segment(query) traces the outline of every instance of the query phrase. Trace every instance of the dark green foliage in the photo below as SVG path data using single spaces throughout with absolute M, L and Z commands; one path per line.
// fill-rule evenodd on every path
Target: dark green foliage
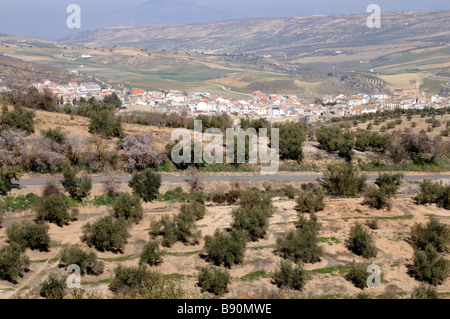
M 360 223 L 356 223 L 355 225 L 351 227 L 350 231 L 349 238 L 346 243 L 349 250 L 356 254 L 365 258 L 370 258 L 376 256 L 378 251 L 374 244 L 374 240 L 371 234 L 366 230 L 363 227 Z
M 16 223 L 12 225 L 7 229 L 6 233 L 8 237 L 9 242 L 17 244 L 24 251 L 28 248 L 33 249 L 31 250 L 47 251 L 49 247 L 50 242 L 50 238 L 48 232 L 49 228 L 48 225 L 43 224 L 39 224 L 29 223 L 22 222 L 20 225 Z
M 370 274 L 367 270 L 367 269 L 369 265 L 368 263 L 357 263 L 353 261 L 353 262 L 350 263 L 349 267 L 349 271 L 346 276 L 346 279 L 351 282 L 352 282 L 354 286 L 358 288 L 363 289 L 367 287 L 367 281 Z
M 82 241 L 87 243 L 88 247 L 94 247 L 100 251 L 106 251 L 119 252 L 123 250 L 129 236 L 129 233 L 127 229 L 127 222 L 122 219 L 115 220 L 112 216 L 107 216 L 97 220 L 93 224 L 89 223 L 83 226 L 83 235 L 81 238 Z
M 439 299 L 437 291 L 435 287 L 429 285 L 423 284 L 419 286 L 414 288 L 411 294 L 411 299 Z
M 133 189 L 134 194 L 142 198 L 144 202 L 149 202 L 154 201 L 159 193 L 159 189 L 161 185 L 161 175 L 157 174 L 148 169 L 141 172 L 134 173 L 130 182 L 129 183 L 129 187 Z
M 28 258 L 22 251 L 21 247 L 18 245 L 13 243 L 0 249 L 0 280 L 5 280 L 13 282 L 16 282 L 17 278 L 22 276 L 24 271 L 28 269 L 30 262 Z
M 374 219 L 376 218 L 372 219 L 371 219 L 366 222 L 366 224 L 370 229 L 374 230 L 379 229 L 378 223 L 378 219 Z
M 53 223 L 55 223 L 59 226 L 67 225 L 70 221 L 74 220 L 75 216 L 69 214 L 69 206 L 68 201 L 66 197 L 62 195 L 52 195 L 42 199 L 39 203 L 36 209 L 38 221 L 47 221 Z
M 294 199 L 295 197 L 295 189 L 290 185 L 289 185 L 281 189 L 281 190 L 284 194 L 286 196 L 290 199 Z
M 66 142 L 67 138 L 67 136 L 62 132 L 60 127 L 58 127 L 54 129 L 50 128 L 42 132 L 42 135 L 60 145 L 62 145 Z
M 433 182 L 429 180 L 424 180 L 420 185 L 421 190 L 419 194 L 415 198 L 417 204 L 422 205 L 434 203 L 439 207 L 447 209 L 450 209 L 450 185 L 446 186 L 442 182 Z
M 443 283 L 448 276 L 449 270 L 449 262 L 443 257 L 439 256 L 435 248 L 430 244 L 426 246 L 424 251 L 416 249 L 414 252 L 413 263 L 411 270 L 414 275 L 418 280 L 427 282 L 433 285 L 439 285 Z
M 114 113 L 108 110 L 101 110 L 96 112 L 91 115 L 91 122 L 89 126 L 90 133 L 95 133 L 107 137 L 122 137 L 124 134 L 122 126 L 121 117 L 116 117 Z
M 397 174 L 393 174 L 386 173 L 379 175 L 375 183 L 379 188 L 383 188 L 388 196 L 393 196 L 397 193 L 400 186 L 401 186 L 404 175 L 399 173 Z
M 161 264 L 163 261 L 162 257 L 163 253 L 159 248 L 159 243 L 155 240 L 151 240 L 147 243 L 146 243 L 140 256 L 140 264 L 147 264 L 151 266 L 155 266 Z
M 104 267 L 104 263 L 98 260 L 98 258 L 95 252 L 85 249 L 81 245 L 75 244 L 76 245 L 64 246 L 59 256 L 61 265 L 66 267 L 70 265 L 75 264 L 79 266 L 81 270 L 82 275 L 86 273 L 90 275 L 99 275 L 103 273 Z
M 386 188 L 382 187 L 383 188 L 379 188 L 375 186 L 370 186 L 366 191 L 364 195 L 364 203 L 378 210 L 386 208 L 389 209 L 391 208 L 390 197 L 387 193 Z
M 308 130 L 306 124 L 302 123 L 288 123 L 286 124 L 278 125 L 275 127 L 279 129 L 279 144 L 280 158 L 283 160 L 288 159 L 298 161 L 296 162 L 301 163 L 303 159 L 303 155 L 302 144 L 306 140 L 307 130 Z
M 129 221 L 137 223 L 143 218 L 143 210 L 140 198 L 139 197 L 130 195 L 126 193 L 121 193 L 115 200 L 113 206 L 113 213 L 116 218 L 122 218 Z
M 115 293 L 119 298 L 134 299 L 182 299 L 185 295 L 185 293 L 179 284 L 176 283 L 160 273 L 147 270 L 145 264 L 138 267 L 124 267 L 120 265 L 115 270 L 115 277 L 109 285 L 109 289 Z
M 324 177 L 322 183 L 324 187 L 331 195 L 342 196 L 355 196 L 359 193 L 365 188 L 366 184 L 367 176 L 365 175 L 359 175 L 354 167 L 343 163 L 338 163 L 334 164 L 329 164 L 326 171 L 324 173 Z
M 385 152 L 389 149 L 390 143 L 390 134 L 381 134 L 377 132 L 365 131 L 359 131 L 356 136 L 355 148 L 361 151 L 370 151 Z
M 92 179 L 86 175 L 81 177 L 77 177 L 78 170 L 74 167 L 71 166 L 69 162 L 64 162 L 62 169 L 63 176 L 63 180 L 62 184 L 65 189 L 70 195 L 72 197 L 80 200 L 88 196 L 91 190 L 92 186 Z
M 227 267 L 231 267 L 236 264 L 239 264 L 243 262 L 246 246 L 247 239 L 245 233 L 240 232 L 235 230 L 229 233 L 220 232 L 219 230 L 216 230 L 213 236 L 209 235 L 205 236 L 205 248 L 207 255 L 207 260 L 214 263 L 215 265 L 219 266 L 223 264 Z
M 263 195 L 259 190 L 253 189 L 249 189 L 242 192 L 240 198 L 240 207 L 233 211 L 233 218 L 232 229 L 245 232 L 249 240 L 255 241 L 265 237 L 267 229 L 269 225 L 269 218 L 273 213 L 273 207 L 271 202 L 271 198 L 267 195 Z
M 198 284 L 203 290 L 217 295 L 221 295 L 227 292 L 227 287 L 231 280 L 230 274 L 227 270 L 218 268 L 211 266 L 205 266 L 198 275 Z
M 321 148 L 326 150 L 329 152 L 338 152 L 339 156 L 344 158 L 349 161 L 351 160 L 353 154 L 353 150 L 352 150 L 355 146 L 355 138 L 354 133 L 348 130 L 343 131 L 340 127 L 331 127 L 323 126 L 317 130 L 316 135 L 317 140 L 319 143 Z
M 294 231 L 289 231 L 284 237 L 277 239 L 277 251 L 283 258 L 292 260 L 295 262 L 314 263 L 320 261 L 324 249 L 319 244 L 318 232 L 319 226 L 315 213 L 311 213 L 309 219 L 302 215 L 299 216 L 298 229 Z
M 34 133 L 34 120 L 35 114 L 33 111 L 29 111 L 21 107 L 16 106 L 12 111 L 9 111 L 7 107 L 3 105 L 2 112 L 0 119 L 0 131 L 9 130 L 23 130 L 29 134 Z
M 66 283 L 66 279 L 64 278 L 58 279 L 55 275 L 51 274 L 47 279 L 47 280 L 43 282 L 40 292 L 41 296 L 47 299 L 63 299 L 66 293 L 65 294 Z
M 10 181 L 13 179 L 18 179 L 20 175 L 17 168 L 9 167 L 5 168 L 0 169 L 0 196 L 5 196 L 12 190 L 14 186 L 12 182 Z
M 448 225 L 440 223 L 438 219 L 432 216 L 429 221 L 425 226 L 416 223 L 411 230 L 411 239 L 416 247 L 422 250 L 428 245 L 432 245 L 438 253 L 448 252 L 448 246 L 450 242 L 450 229 Z
M 297 264 L 294 268 L 293 262 L 287 261 L 281 261 L 277 270 L 273 275 L 273 281 L 279 288 L 284 287 L 296 290 L 301 290 L 304 288 L 308 276 L 306 271 L 304 270 L 302 266 Z
M 104 96 L 103 103 L 112 105 L 113 106 L 116 108 L 118 108 L 122 107 L 122 102 L 115 92 L 114 91 L 111 95 L 105 97 Z
M 324 196 L 322 187 L 319 186 L 300 192 L 297 199 L 297 208 L 296 206 L 297 211 L 304 213 L 308 213 L 317 212 L 323 210 L 325 206 L 324 201 Z
M 180 212 L 183 214 L 191 215 L 194 220 L 199 220 L 203 219 L 206 213 L 206 208 L 204 204 L 198 201 L 193 201 L 193 202 L 189 204 L 185 204 L 181 205 Z

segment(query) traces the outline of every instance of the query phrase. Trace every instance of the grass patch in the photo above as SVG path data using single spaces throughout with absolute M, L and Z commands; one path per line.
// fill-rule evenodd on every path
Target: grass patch
M 262 278 L 269 278 L 270 276 L 263 270 L 259 270 L 261 271 L 256 271 L 243 276 L 239 279 L 242 281 L 250 281 L 259 280 Z
M 131 255 L 119 257 L 113 258 L 98 258 L 98 259 L 109 262 L 121 262 L 129 260 L 136 255 L 132 254 Z
M 337 265 L 337 266 L 322 268 L 317 269 L 313 269 L 312 272 L 319 274 L 335 274 L 342 275 L 348 272 L 350 267 L 348 266 L 350 265 Z
M 202 253 L 204 251 L 202 250 L 196 250 L 198 251 L 182 252 L 164 252 L 164 255 L 180 257 L 187 256 L 197 255 Z
M 333 244 L 339 244 L 340 242 L 340 240 L 334 237 L 321 237 L 320 240 L 321 242 L 326 243 L 330 246 L 333 246 Z
M 408 220 L 413 219 L 414 215 L 400 215 L 402 216 L 384 217 L 347 217 L 341 218 L 345 221 L 347 221 L 353 219 L 367 219 L 386 220 Z
M 28 194 L 15 197 L 11 196 L 7 196 L 0 198 L 0 207 L 9 212 L 23 211 L 31 208 L 40 198 L 38 195 L 31 193 Z

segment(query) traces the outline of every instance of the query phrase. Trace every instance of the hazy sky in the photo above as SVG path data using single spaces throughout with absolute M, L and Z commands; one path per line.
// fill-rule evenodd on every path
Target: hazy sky
M 212 20 L 221 20 L 237 18 L 262 17 L 285 17 L 324 14 L 348 14 L 365 13 L 368 5 L 372 3 L 380 5 L 382 11 L 450 9 L 450 0 L 444 0 L 146 0 L 21 0 L 10 1 L 1 0 L 0 9 L 0 33 L 55 40 L 65 37 L 71 33 L 96 29 L 111 26 L 130 25 L 197 22 Z M 67 6 L 72 3 L 80 5 L 82 13 L 82 29 L 70 30 L 66 27 L 66 20 L 69 15 L 66 11 Z

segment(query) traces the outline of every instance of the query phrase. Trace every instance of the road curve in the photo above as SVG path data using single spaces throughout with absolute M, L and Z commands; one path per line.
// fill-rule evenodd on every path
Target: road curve
M 201 180 L 204 182 L 218 182 L 241 181 L 286 181 L 311 182 L 323 177 L 321 173 L 299 173 L 295 174 L 263 175 L 209 175 L 201 176 Z M 49 181 L 61 182 L 61 178 L 56 177 L 42 178 L 27 178 L 16 181 L 12 181 L 22 186 L 44 186 Z M 404 176 L 406 181 L 422 181 L 426 179 L 437 180 L 450 180 L 450 175 L 442 174 L 409 174 Z M 172 183 L 190 181 L 190 176 L 175 176 L 165 175 L 161 177 L 163 183 Z M 122 176 L 117 178 L 118 183 L 123 184 L 127 183 L 132 178 L 129 176 Z M 101 184 L 104 179 L 103 177 L 95 176 L 92 179 L 94 184 Z M 376 179 L 378 175 L 372 174 L 368 174 L 368 180 L 372 181 Z

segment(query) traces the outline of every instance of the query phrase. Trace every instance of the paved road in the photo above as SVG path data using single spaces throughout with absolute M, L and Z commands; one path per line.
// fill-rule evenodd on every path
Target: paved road
M 226 176 L 218 175 L 212 175 L 204 176 L 200 179 L 205 182 L 217 182 L 240 181 L 292 181 L 309 182 L 314 181 L 323 176 L 321 173 L 298 173 L 296 174 L 264 175 L 258 175 L 254 176 L 246 175 L 230 175 Z M 405 176 L 405 181 L 421 181 L 425 179 L 438 180 L 450 180 L 450 175 L 434 174 L 418 175 L 410 174 Z M 28 178 L 26 179 L 22 179 L 17 182 L 20 186 L 43 186 L 48 181 L 52 180 L 58 183 L 62 178 Z M 162 183 L 174 183 L 178 182 L 189 181 L 190 177 L 188 176 L 162 176 Z M 132 177 L 127 176 L 117 177 L 119 183 L 123 184 L 128 182 Z M 93 184 L 99 184 L 103 182 L 103 177 L 92 177 L 93 181 Z M 368 174 L 368 180 L 375 180 L 378 174 Z

